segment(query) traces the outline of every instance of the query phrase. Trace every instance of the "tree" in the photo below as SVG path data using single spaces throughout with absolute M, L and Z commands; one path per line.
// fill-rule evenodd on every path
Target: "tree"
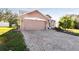
M 6 9 L 5 8 L 3 15 L 3 19 L 2 20 L 6 22 L 9 22 L 9 27 L 12 27 L 13 24 L 18 25 L 17 22 L 18 18 L 17 20 L 17 14 L 13 14 L 10 10 Z
M 3 17 L 3 9 L 0 9 L 0 21 L 2 21 Z
M 74 23 L 75 21 L 75 28 L 78 29 L 79 29 L 79 21 L 78 23 L 75 19 Z
M 64 16 L 60 19 L 59 24 L 59 28 L 62 28 L 66 30 L 66 29 L 75 28 L 75 22 L 72 18 L 71 16 Z
M 53 18 L 51 16 L 47 14 L 46 16 L 50 18 Z

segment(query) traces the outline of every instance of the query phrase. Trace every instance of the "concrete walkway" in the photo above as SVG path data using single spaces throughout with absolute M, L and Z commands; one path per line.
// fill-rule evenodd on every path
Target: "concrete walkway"
M 53 31 L 55 30 L 51 30 L 49 31 L 22 31 L 23 34 L 25 39 L 25 42 L 28 48 L 32 51 L 79 51 L 79 37 L 78 36 L 74 36 L 69 34 L 59 32 Z

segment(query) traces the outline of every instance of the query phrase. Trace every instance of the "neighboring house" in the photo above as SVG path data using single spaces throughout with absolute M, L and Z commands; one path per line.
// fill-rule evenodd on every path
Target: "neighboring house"
M 50 18 L 48 17 L 45 16 L 47 15 L 44 15 L 37 10 L 32 11 L 27 13 L 23 13 L 25 14 L 20 15 L 21 20 L 21 24 L 20 29 L 23 30 L 43 30 L 48 29 L 49 25 L 49 22 Z
M 55 28 L 56 24 L 55 19 L 54 21 L 50 15 L 45 15 L 49 18 L 48 23 L 49 21 L 49 28 Z
M 51 26 L 53 29 L 56 25 L 56 21 L 51 19 Z
M 5 26 L 9 26 L 9 24 L 10 23 L 1 21 L 0 23 L 0 27 Z

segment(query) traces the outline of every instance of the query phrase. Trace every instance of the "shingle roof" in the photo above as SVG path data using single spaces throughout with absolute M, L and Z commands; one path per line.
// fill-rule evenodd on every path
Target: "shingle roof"
M 19 16 L 22 16 L 29 13 L 36 12 L 40 13 L 41 15 L 47 19 L 50 19 L 45 15 L 40 12 L 41 11 L 35 10 L 34 10 L 24 13 L 21 15 Z

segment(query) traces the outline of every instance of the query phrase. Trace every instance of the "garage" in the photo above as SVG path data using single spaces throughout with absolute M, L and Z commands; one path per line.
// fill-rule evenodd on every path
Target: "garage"
M 21 30 L 43 30 L 47 29 L 49 25 L 48 24 L 48 17 L 47 17 L 41 13 L 37 10 L 34 11 L 22 14 L 20 18 L 21 18 L 21 27 L 20 25 Z
M 46 21 L 40 20 L 30 20 L 24 19 L 23 24 L 22 22 L 22 26 L 23 28 L 21 29 L 26 30 L 45 30 L 46 28 Z

